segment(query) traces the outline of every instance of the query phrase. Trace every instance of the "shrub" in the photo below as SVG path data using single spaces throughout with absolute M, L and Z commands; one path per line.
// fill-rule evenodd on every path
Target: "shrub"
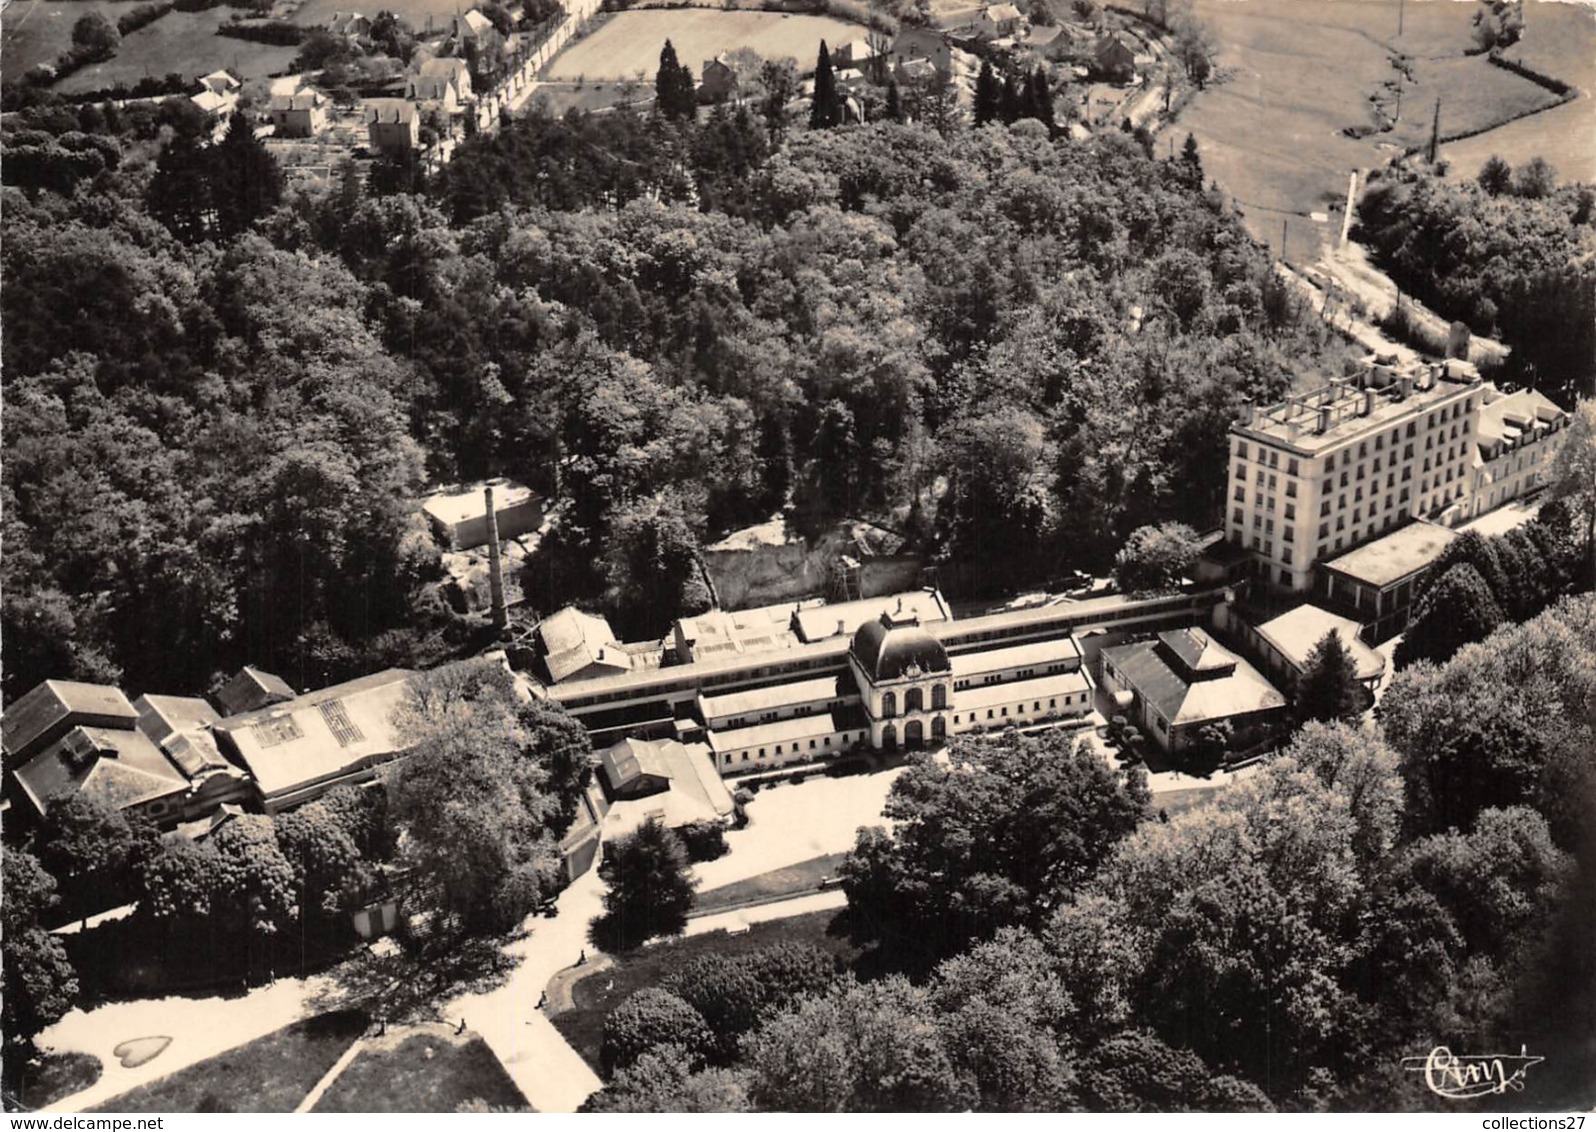
M 678 832 L 687 848 L 689 859 L 694 862 L 712 861 L 724 856 L 729 850 L 725 838 L 725 827 L 721 822 L 712 820 L 701 820 L 692 822 L 680 828 Z
M 705 1020 L 699 1011 L 675 994 L 659 988 L 645 988 L 635 993 L 610 1012 L 605 1021 L 600 1063 L 607 1076 L 630 1065 L 646 1051 L 662 1045 L 678 1045 L 698 1064 L 711 1046 L 713 1039 Z

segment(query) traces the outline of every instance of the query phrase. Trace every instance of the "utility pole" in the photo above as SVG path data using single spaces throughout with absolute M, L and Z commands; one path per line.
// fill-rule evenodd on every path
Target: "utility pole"
M 1398 35 L 1399 39 L 1403 35 L 1405 16 L 1405 0 L 1399 0 L 1399 26 Z
M 1429 149 L 1429 161 L 1432 166 L 1438 157 L 1439 134 L 1439 117 L 1442 100 L 1438 97 L 1435 105 Z
M 1283 219 L 1282 226 L 1282 241 L 1280 257 L 1282 262 L 1286 261 L 1289 217 Z

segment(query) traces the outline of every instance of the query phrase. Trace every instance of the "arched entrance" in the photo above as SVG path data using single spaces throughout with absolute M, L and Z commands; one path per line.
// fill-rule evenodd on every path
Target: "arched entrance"
M 940 741 L 946 738 L 947 730 L 945 717 L 938 715 L 933 718 L 932 723 L 932 736 L 934 741 Z
M 898 747 L 897 730 L 895 724 L 888 724 L 883 728 L 882 735 L 882 745 L 885 750 L 894 750 Z
M 921 720 L 911 720 L 905 726 L 905 745 L 909 748 L 917 748 L 924 745 L 924 727 Z
M 924 711 L 924 701 L 922 688 L 912 687 L 905 692 L 905 713 Z

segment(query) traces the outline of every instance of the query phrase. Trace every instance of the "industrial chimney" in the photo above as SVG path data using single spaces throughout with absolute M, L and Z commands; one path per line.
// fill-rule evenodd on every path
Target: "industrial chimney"
M 489 485 L 484 487 L 484 495 L 487 521 L 491 607 L 491 615 L 494 626 L 502 632 L 507 626 L 507 611 L 500 553 L 500 547 L 493 487 Z

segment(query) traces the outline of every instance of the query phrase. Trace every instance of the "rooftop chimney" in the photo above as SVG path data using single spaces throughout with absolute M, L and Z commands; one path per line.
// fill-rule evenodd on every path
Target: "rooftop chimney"
M 500 554 L 500 548 L 493 489 L 492 485 L 484 487 L 484 494 L 487 520 L 490 588 L 492 609 L 491 614 L 493 625 L 502 632 L 507 626 L 507 612 Z
M 841 636 L 846 634 L 846 621 L 839 617 L 837 624 L 836 635 Z
M 1323 434 L 1330 428 L 1331 411 L 1328 406 L 1323 406 L 1318 409 L 1317 418 L 1315 429 L 1315 434 Z

